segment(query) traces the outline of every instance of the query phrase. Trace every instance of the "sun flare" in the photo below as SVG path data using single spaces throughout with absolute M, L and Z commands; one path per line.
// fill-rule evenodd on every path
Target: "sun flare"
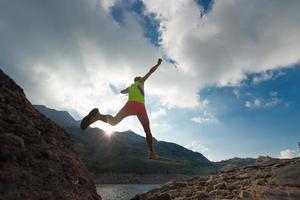
M 109 136 L 113 135 L 113 132 L 109 131 L 105 131 L 105 135 L 111 137 Z
M 93 127 L 95 127 L 99 128 L 103 130 L 106 136 L 110 136 L 109 137 L 113 135 L 113 134 L 116 130 L 116 127 L 114 127 L 104 123 L 96 122 Z

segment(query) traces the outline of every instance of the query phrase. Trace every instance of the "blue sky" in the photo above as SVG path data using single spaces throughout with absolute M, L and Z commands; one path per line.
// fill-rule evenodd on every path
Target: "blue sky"
M 56 0 L 45 3 L 30 0 L 25 3 L 20 0 L 13 0 L 0 2 L 0 53 L 0 67 L 23 87 L 28 98 L 35 104 L 43 104 L 49 107 L 68 111 L 78 120 L 93 107 L 99 107 L 101 112 L 114 114 L 123 106 L 127 99 L 125 95 L 119 95 L 119 91 L 130 84 L 135 76 L 145 74 L 155 63 L 158 57 L 164 57 L 164 62 L 160 68 L 149 80 L 145 86 L 146 94 L 146 103 L 154 137 L 160 140 L 171 141 L 200 152 L 212 160 L 220 160 L 235 157 L 256 157 L 260 155 L 269 155 L 275 157 L 289 157 L 298 156 L 297 144 L 300 139 L 300 94 L 299 90 L 300 82 L 300 54 L 299 1 L 291 0 L 289 4 L 267 0 L 263 6 L 259 0 L 249 1 L 238 0 L 228 1 L 189 0 L 181 1 L 100 0 L 74 1 L 70 4 L 67 0 Z M 143 130 L 135 118 L 128 118 L 114 128 L 99 122 L 94 125 L 110 132 L 130 129 L 144 136 Z
M 208 87 L 200 92 L 201 96 L 209 101 L 209 106 L 218 121 L 206 123 L 197 124 L 187 120 L 196 115 L 196 111 L 175 110 L 167 116 L 174 116 L 169 118 L 170 124 L 174 124 L 175 129 L 184 129 L 183 134 L 171 139 L 175 142 L 179 141 L 183 144 L 187 143 L 191 139 L 203 145 L 200 149 L 207 147 L 211 156 L 216 155 L 220 155 L 228 157 L 236 156 L 240 156 L 244 157 L 248 156 L 255 157 L 258 155 L 269 155 L 277 157 L 280 150 L 291 149 L 297 150 L 297 142 L 299 139 L 299 122 L 300 117 L 299 110 L 299 91 L 300 79 L 299 81 L 300 69 L 298 65 L 292 68 L 281 71 L 285 74 L 277 78 L 262 82 L 257 85 L 253 85 L 250 80 L 253 80 L 254 75 L 249 75 L 247 80 L 242 86 L 234 87 Z M 265 102 L 259 106 L 250 108 L 246 106 L 246 101 L 252 101 L 255 99 L 260 99 Z M 164 139 L 170 139 L 167 134 Z M 182 121 L 186 122 L 182 128 Z M 276 94 L 275 101 L 272 95 Z M 238 91 L 238 94 L 233 91 Z

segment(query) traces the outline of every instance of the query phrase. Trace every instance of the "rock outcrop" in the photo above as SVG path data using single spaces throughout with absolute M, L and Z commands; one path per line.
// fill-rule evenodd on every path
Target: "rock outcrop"
M 99 200 L 102 198 L 96 194 L 95 186 L 84 165 L 75 153 L 71 142 L 70 137 L 66 131 L 37 111 L 26 98 L 21 88 L 11 79 L 0 70 L 0 199 L 10 200 L 25 199 L 46 199 Z
M 136 195 L 132 200 L 166 200 L 170 199 L 183 200 L 205 199 L 210 200 L 238 199 L 281 200 L 300 200 L 300 158 L 288 159 L 275 159 L 268 157 L 260 157 L 255 164 L 238 169 L 234 168 L 223 171 L 217 175 L 202 177 L 196 177 L 180 181 L 169 182 L 158 189 L 155 189 L 143 194 Z

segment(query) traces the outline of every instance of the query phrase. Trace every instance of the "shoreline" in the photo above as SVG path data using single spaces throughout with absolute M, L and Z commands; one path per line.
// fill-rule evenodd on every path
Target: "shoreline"
M 172 180 L 181 180 L 187 178 L 191 178 L 200 175 L 196 175 L 176 174 L 132 174 L 128 173 L 126 174 L 106 173 L 102 173 L 104 174 L 100 174 L 94 175 L 94 178 L 95 184 L 163 184 L 168 182 Z

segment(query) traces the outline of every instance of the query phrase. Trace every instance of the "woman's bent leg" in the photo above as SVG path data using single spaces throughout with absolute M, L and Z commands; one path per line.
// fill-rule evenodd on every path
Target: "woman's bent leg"
M 98 114 L 97 118 L 102 121 L 108 123 L 113 126 L 118 124 L 120 122 L 125 118 L 128 116 L 130 116 L 130 114 L 128 114 L 125 110 L 125 108 L 126 104 L 117 114 L 117 115 L 113 117 L 112 115 L 103 115 L 99 113 Z

